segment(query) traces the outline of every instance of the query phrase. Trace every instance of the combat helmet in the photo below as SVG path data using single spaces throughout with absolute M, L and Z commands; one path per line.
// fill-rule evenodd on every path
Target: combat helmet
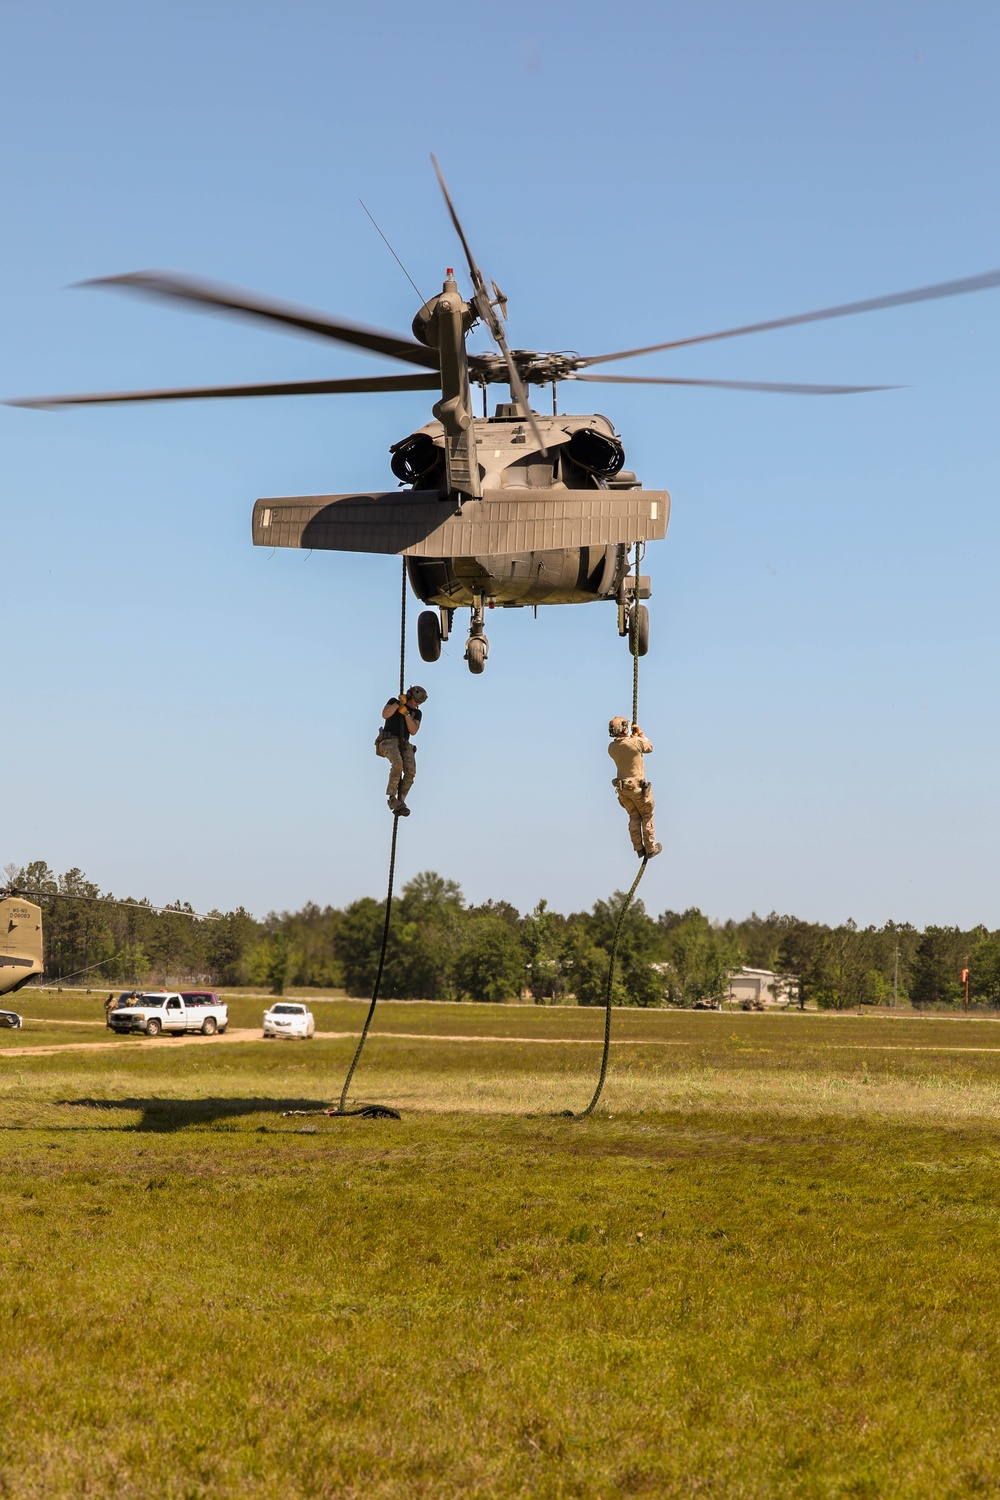
M 610 719 L 609 724 L 609 734 L 614 737 L 622 737 L 628 735 L 630 727 L 630 721 L 626 718 L 621 716 L 617 716 Z
M 406 697 L 415 699 L 418 704 L 422 704 L 427 701 L 428 695 L 426 691 L 422 686 L 417 685 L 413 685 L 406 690 Z

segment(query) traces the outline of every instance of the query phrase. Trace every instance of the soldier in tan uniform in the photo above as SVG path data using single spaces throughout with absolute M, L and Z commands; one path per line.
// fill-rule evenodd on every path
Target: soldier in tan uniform
M 406 805 L 405 799 L 414 781 L 416 772 L 415 750 L 410 738 L 418 732 L 422 716 L 420 705 L 426 701 L 428 695 L 422 687 L 414 685 L 395 698 L 389 700 L 382 711 L 382 724 L 375 742 L 376 754 L 391 762 L 387 786 L 388 808 L 397 816 L 409 816 L 410 810 Z
M 637 724 L 631 724 L 625 717 L 615 717 L 609 721 L 609 733 L 612 737 L 608 750 L 615 763 L 618 774 L 612 783 L 616 790 L 619 802 L 629 815 L 629 828 L 634 850 L 640 858 L 653 858 L 662 851 L 662 844 L 655 842 L 654 819 L 654 802 L 650 783 L 645 779 L 643 755 L 651 753 L 653 748 Z

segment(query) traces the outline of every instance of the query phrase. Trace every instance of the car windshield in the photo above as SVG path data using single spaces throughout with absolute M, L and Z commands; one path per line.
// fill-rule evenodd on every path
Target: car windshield
M 278 1004 L 272 1007 L 272 1014 L 287 1015 L 302 1015 L 304 1012 L 304 1007 L 300 1005 L 282 1004 Z

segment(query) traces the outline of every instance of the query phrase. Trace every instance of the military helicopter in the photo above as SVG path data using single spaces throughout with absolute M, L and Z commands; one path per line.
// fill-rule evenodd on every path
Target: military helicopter
M 0 995 L 12 993 L 20 989 L 44 969 L 42 910 L 29 896 L 64 901 L 83 901 L 123 908 L 136 908 L 145 912 L 169 913 L 195 920 L 218 921 L 218 916 L 102 896 L 93 896 L 62 891 L 20 891 L 10 882 L 0 893 Z
M 17 894 L 11 894 L 0 900 L 0 995 L 12 993 L 24 986 L 33 976 L 43 971 L 42 911 L 39 906 Z
M 621 437 L 605 415 L 559 415 L 556 388 L 565 381 L 686 386 L 811 395 L 839 395 L 889 389 L 883 386 L 804 384 L 589 373 L 595 365 L 724 339 L 1000 286 L 1000 271 L 715 332 L 592 356 L 509 348 L 503 328 L 508 302 L 494 281 L 488 287 L 469 245 L 436 159 L 432 158 L 445 201 L 466 258 L 473 295 L 464 298 L 449 267 L 440 293 L 421 306 L 412 323 L 412 339 L 182 275 L 153 271 L 107 277 L 84 283 L 129 291 L 257 320 L 377 353 L 418 367 L 419 373 L 284 383 L 107 393 L 21 399 L 10 404 L 39 408 L 139 401 L 440 390 L 431 421 L 392 445 L 390 467 L 404 490 L 259 499 L 252 510 L 253 545 L 402 555 L 415 596 L 430 607 L 417 618 L 418 649 L 424 661 L 437 661 L 458 608 L 471 608 L 465 658 L 472 673 L 482 673 L 489 653 L 484 610 L 614 600 L 618 607 L 618 631 L 641 656 L 648 650 L 650 579 L 630 570 L 630 553 L 666 535 L 671 500 L 667 491 L 645 490 L 626 465 Z M 541 416 L 528 403 L 527 387 L 551 386 L 552 414 Z M 480 323 L 500 352 L 468 353 L 465 340 Z M 507 383 L 511 398 L 486 415 L 487 386 Z M 473 415 L 471 388 L 482 387 L 483 416 Z

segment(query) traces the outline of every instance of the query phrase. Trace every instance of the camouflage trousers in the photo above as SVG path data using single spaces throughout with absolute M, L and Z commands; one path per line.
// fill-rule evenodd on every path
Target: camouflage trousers
M 416 777 L 415 748 L 410 742 L 402 742 L 394 735 L 379 735 L 375 742 L 376 754 L 388 760 L 390 767 L 386 791 L 387 797 L 404 801 Z
M 654 813 L 654 801 L 650 784 L 633 778 L 614 781 L 619 803 L 629 814 L 629 831 L 635 852 L 644 851 L 649 854 L 655 846 Z

